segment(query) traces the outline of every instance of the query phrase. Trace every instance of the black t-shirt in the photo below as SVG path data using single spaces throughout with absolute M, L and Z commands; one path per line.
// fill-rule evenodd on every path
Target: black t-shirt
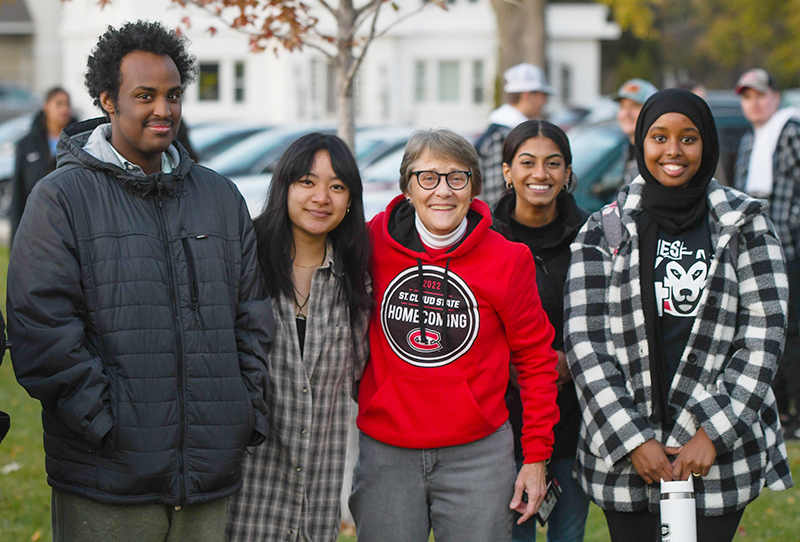
M 690 335 L 701 297 L 705 288 L 713 254 L 709 225 L 707 220 L 702 220 L 698 226 L 674 237 L 659 227 L 654 273 L 654 289 L 664 351 L 664 360 L 667 365 L 667 382 L 671 383 Z

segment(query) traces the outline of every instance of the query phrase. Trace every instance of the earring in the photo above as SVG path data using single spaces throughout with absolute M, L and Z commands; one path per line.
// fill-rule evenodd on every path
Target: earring
M 513 185 L 512 184 L 506 177 L 504 180 L 505 181 L 505 185 L 506 189 L 511 189 Z
M 350 210 L 350 208 L 349 206 L 346 210 L 346 214 L 349 214 Z

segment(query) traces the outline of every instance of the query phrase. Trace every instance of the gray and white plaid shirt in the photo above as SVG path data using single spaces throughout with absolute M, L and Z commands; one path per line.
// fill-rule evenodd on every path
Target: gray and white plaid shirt
M 270 433 L 265 443 L 250 450 L 244 461 L 244 487 L 229 500 L 228 541 L 267 541 L 334 542 L 338 536 L 341 518 L 340 502 L 343 479 L 351 397 L 354 382 L 360 379 L 368 355 L 367 332 L 368 314 L 362 315 L 351 329 L 348 305 L 338 295 L 336 272 L 329 248 L 327 263 L 315 272 L 312 280 L 303 357 L 300 353 L 293 300 L 282 296 L 272 300 L 276 323 L 275 339 L 269 354 L 270 381 L 269 398 L 269 415 Z
M 793 119 L 787 122 L 780 135 L 773 158 L 773 192 L 769 199 L 770 206 L 767 214 L 774 224 L 782 244 L 787 261 L 800 260 L 800 122 Z M 752 131 L 745 134 L 740 143 L 734 179 L 734 187 L 743 191 L 748 174 L 748 168 L 754 140 L 754 135 Z

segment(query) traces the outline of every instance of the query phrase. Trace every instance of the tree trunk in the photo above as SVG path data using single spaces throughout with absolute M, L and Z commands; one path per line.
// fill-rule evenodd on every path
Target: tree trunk
M 355 29 L 355 11 L 352 0 L 340 0 L 336 15 L 338 27 L 338 54 L 334 61 L 335 66 L 338 136 L 344 140 L 355 155 L 355 114 L 354 87 L 355 73 L 349 74 L 355 61 L 353 52 Z
M 523 62 L 527 62 L 545 69 L 545 61 L 546 33 L 545 26 L 545 8 L 546 0 L 491 0 L 491 4 L 496 14 L 499 45 L 499 53 L 498 72 L 499 76 L 510 67 Z

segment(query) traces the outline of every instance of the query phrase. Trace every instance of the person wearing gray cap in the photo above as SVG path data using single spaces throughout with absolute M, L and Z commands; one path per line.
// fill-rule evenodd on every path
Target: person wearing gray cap
M 635 127 L 640 112 L 646 100 L 659 90 L 651 83 L 642 79 L 635 78 L 627 81 L 620 87 L 614 99 L 619 105 L 617 120 L 621 129 L 629 139 L 630 144 L 626 157 L 626 164 L 623 176 L 623 185 L 628 185 L 639 175 L 638 166 L 633 151 Z
M 734 187 L 749 194 L 769 201 L 768 215 L 774 224 L 785 253 L 789 280 L 789 312 L 785 349 L 773 385 L 786 438 L 797 438 L 796 432 L 800 426 L 800 219 L 800 117 L 800 111 L 793 108 L 780 108 L 781 97 L 774 78 L 763 69 L 752 69 L 742 74 L 734 90 L 740 97 L 743 114 L 752 125 L 753 131 L 745 134 L 741 140 L 735 168 Z
M 475 144 L 479 157 L 481 171 L 483 175 L 483 190 L 480 198 L 493 209 L 504 192 L 505 186 L 502 169 L 502 157 L 503 143 L 507 134 L 518 125 L 528 120 L 541 118 L 543 109 L 550 95 L 554 94 L 541 68 L 527 63 L 521 63 L 510 68 L 504 72 L 505 83 L 504 88 L 509 102 L 494 110 L 489 116 L 490 124 L 488 128 Z

